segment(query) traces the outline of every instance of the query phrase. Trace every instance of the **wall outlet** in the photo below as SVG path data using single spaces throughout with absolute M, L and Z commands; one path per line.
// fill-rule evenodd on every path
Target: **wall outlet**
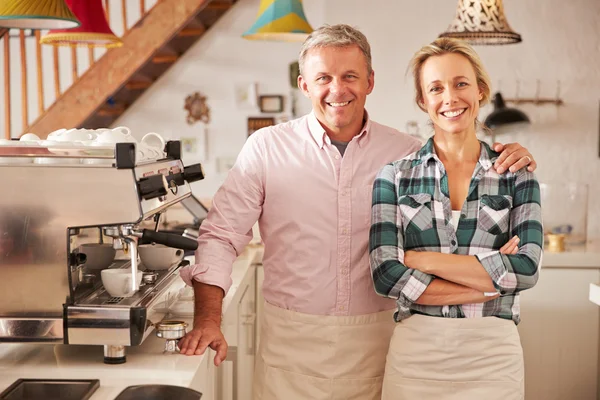
M 182 150 L 183 153 L 196 153 L 197 151 L 197 138 L 193 137 L 183 137 L 179 140 L 181 140 Z

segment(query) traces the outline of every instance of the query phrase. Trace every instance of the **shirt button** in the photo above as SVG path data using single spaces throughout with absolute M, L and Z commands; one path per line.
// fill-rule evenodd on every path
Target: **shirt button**
M 347 268 L 343 268 L 342 271 L 343 274 L 346 275 L 348 274 L 348 270 Z
M 461 216 L 459 216 L 463 219 L 466 219 L 466 214 L 461 214 Z
M 456 241 L 454 240 L 452 240 L 451 243 L 453 246 L 456 245 Z
M 345 309 L 345 307 L 344 306 L 340 306 L 339 309 L 340 311 L 344 311 Z
M 346 235 L 348 232 L 348 230 L 347 229 L 343 229 L 342 232 L 342 234 Z
M 340 159 L 340 156 L 336 154 L 334 157 L 337 161 L 338 160 Z

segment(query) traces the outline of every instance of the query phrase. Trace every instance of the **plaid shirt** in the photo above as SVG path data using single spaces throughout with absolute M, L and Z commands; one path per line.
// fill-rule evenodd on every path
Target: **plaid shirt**
M 435 152 L 432 138 L 423 148 L 403 159 L 387 165 L 379 172 L 374 184 L 372 202 L 372 225 L 370 231 L 370 260 L 375 289 L 378 294 L 397 299 L 398 310 L 395 316 L 397 322 L 415 313 L 438 317 L 459 318 L 493 316 L 513 320 L 517 325 L 520 321 L 519 292 L 534 286 L 537 282 L 543 244 L 539 185 L 533 174 L 524 168 L 514 173 L 508 172 L 499 175 L 492 166 L 499 155 L 482 142 L 480 156 L 471 180 L 467 198 L 463 206 L 456 231 L 452 225 L 448 181 L 444 166 Z M 415 303 L 435 276 L 404 266 L 404 252 L 408 250 L 438 252 L 447 254 L 474 255 L 489 274 L 497 290 L 502 296 L 484 303 L 443 306 L 426 306 Z M 498 250 L 514 235 L 518 235 L 520 239 L 518 254 L 514 255 L 502 255 Z

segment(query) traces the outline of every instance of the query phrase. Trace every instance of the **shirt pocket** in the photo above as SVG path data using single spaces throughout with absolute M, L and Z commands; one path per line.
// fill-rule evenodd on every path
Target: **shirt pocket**
M 405 235 L 418 234 L 433 227 L 432 198 L 430 194 L 415 194 L 411 195 L 399 196 L 398 204 L 401 214 L 402 224 Z
M 477 224 L 477 228 L 494 235 L 498 235 L 508 233 L 510 221 L 510 212 L 512 208 L 513 200 L 511 196 L 505 195 L 483 195 L 479 201 L 479 211 Z

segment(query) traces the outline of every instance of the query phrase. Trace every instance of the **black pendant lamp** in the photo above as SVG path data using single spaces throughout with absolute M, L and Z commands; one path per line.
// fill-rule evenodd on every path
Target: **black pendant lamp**
M 511 108 L 507 107 L 501 94 L 498 92 L 494 95 L 493 100 L 494 110 L 488 115 L 484 122 L 487 127 L 494 131 L 500 128 L 509 126 L 513 127 L 516 125 L 522 125 L 529 124 L 530 121 L 526 114 L 515 108 Z

